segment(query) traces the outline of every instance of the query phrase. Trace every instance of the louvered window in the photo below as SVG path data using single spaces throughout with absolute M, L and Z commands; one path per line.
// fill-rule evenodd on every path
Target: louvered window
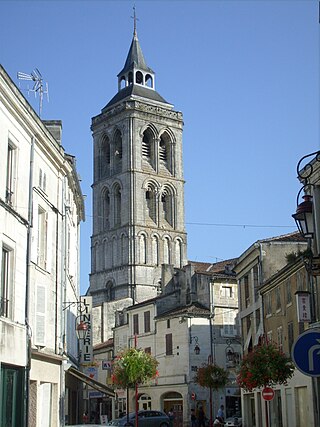
M 159 150 L 159 156 L 160 160 L 166 163 L 167 161 L 167 150 L 166 143 L 162 137 L 161 137 L 160 141 Z
M 106 190 L 103 195 L 102 205 L 103 207 L 102 220 L 103 226 L 103 230 L 108 230 L 110 226 L 110 197 L 109 192 L 110 191 Z
M 151 155 L 151 146 L 150 141 L 147 135 L 145 134 L 144 134 L 142 142 L 142 154 L 144 158 L 150 159 Z
M 173 204 L 172 195 L 166 192 L 165 193 L 161 195 L 163 196 L 161 198 L 163 214 L 164 219 L 166 220 L 168 224 L 173 225 Z
M 122 164 L 122 158 L 123 154 L 122 149 L 122 139 L 121 135 L 119 131 L 117 131 L 114 141 L 114 172 L 117 173 L 121 172 Z
M 152 189 L 148 189 L 146 192 L 146 201 L 148 214 L 151 219 L 155 222 L 156 222 L 156 198 L 155 193 Z
M 121 191 L 119 187 L 116 187 L 114 195 L 114 225 L 117 226 L 121 224 Z

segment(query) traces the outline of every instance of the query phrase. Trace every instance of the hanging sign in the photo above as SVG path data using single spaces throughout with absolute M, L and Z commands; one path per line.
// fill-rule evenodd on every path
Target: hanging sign
M 296 300 L 297 310 L 298 322 L 311 322 L 310 300 L 310 293 L 306 291 L 297 291 L 296 294 Z
M 82 343 L 80 343 L 81 347 L 81 364 L 86 365 L 91 363 L 93 359 L 93 354 L 92 331 L 92 296 L 82 296 L 81 299 L 82 304 L 80 317 L 82 321 L 86 323 L 88 327 L 86 336 Z

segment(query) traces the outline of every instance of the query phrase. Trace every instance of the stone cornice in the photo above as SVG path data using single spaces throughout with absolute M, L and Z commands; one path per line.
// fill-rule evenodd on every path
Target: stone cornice
M 103 113 L 97 116 L 92 118 L 92 124 L 91 128 L 93 131 L 93 127 L 98 125 L 106 120 L 106 118 L 112 117 L 124 111 L 132 111 L 132 110 L 159 116 L 168 119 L 168 118 L 173 120 L 181 122 L 180 127 L 184 126 L 183 125 L 183 116 L 181 112 L 174 111 L 160 106 L 152 105 L 139 101 L 131 100 L 133 101 L 127 101 L 117 105 Z

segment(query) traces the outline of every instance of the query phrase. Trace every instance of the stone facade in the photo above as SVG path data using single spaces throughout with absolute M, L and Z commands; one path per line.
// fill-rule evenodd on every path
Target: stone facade
M 162 290 L 162 295 L 150 300 L 131 306 L 117 314 L 114 332 L 114 350 L 116 355 L 122 349 L 136 345 L 148 351 L 158 360 L 159 378 L 146 386 L 139 386 L 139 409 L 159 409 L 168 411 L 173 408 L 177 425 L 188 426 L 191 407 L 197 411 L 201 405 L 210 418 L 209 391 L 197 385 L 194 381 L 196 370 L 211 359 L 220 366 L 228 369 L 230 381 L 226 388 L 215 395 L 213 410 L 213 417 L 221 403 L 225 404 L 227 414 L 235 412 L 240 406 L 240 393 L 235 381 L 236 373 L 235 369 L 240 359 L 241 347 L 236 319 L 238 311 L 237 283 L 234 274 L 224 272 L 221 262 L 217 270 L 212 264 L 207 263 L 203 272 L 204 263 L 191 263 L 182 270 L 173 269 L 170 276 L 170 268 L 165 273 L 166 285 Z M 228 361 L 226 356 L 229 350 L 234 356 L 233 361 Z M 125 404 L 125 396 L 121 396 L 119 405 L 121 409 Z M 133 408 L 135 397 L 132 391 L 129 404 Z M 118 413 L 114 412 L 113 417 L 117 417 Z M 200 352 L 194 351 L 197 346 Z
M 303 281 L 306 275 L 301 262 L 296 269 L 288 265 L 288 257 L 306 250 L 307 243 L 298 232 L 258 241 L 253 244 L 239 257 L 234 269 L 236 273 L 239 286 L 239 315 L 240 319 L 244 353 L 246 354 L 252 350 L 254 346 L 258 345 L 261 339 L 271 339 L 279 344 L 281 339 L 286 340 L 283 350 L 289 355 L 289 341 L 287 331 L 288 323 L 296 318 L 296 309 L 294 301 L 287 305 L 284 292 L 287 280 L 291 280 L 290 289 L 294 298 L 294 289 L 298 289 L 296 282 L 298 277 Z M 302 419 L 297 424 L 296 419 L 298 412 L 293 417 L 289 413 L 299 403 L 292 400 L 294 388 L 301 384 L 301 389 L 296 390 L 296 395 L 306 404 L 310 397 L 310 381 L 303 375 L 297 372 L 294 377 L 286 387 L 280 386 L 276 388 L 276 395 L 271 405 L 272 426 L 282 416 L 283 425 L 291 425 L 296 426 L 310 423 L 311 419 L 308 414 L 307 419 Z M 264 425 L 261 420 L 265 418 L 265 405 L 262 397 L 261 390 L 255 390 L 251 393 L 242 392 L 242 414 L 247 425 Z M 295 337 L 299 334 L 295 319 L 294 329 Z M 282 310 L 277 308 L 277 304 L 282 301 Z M 282 325 L 284 329 L 277 329 Z
M 134 35 L 133 44 L 138 49 L 139 55 L 134 53 L 131 46 L 125 68 L 119 75 L 119 82 L 124 80 L 126 85 L 92 121 L 94 152 L 93 215 L 93 232 L 91 240 L 92 261 L 89 291 L 93 298 L 96 319 L 104 318 L 103 325 L 103 330 L 95 330 L 95 343 L 108 339 L 112 334 L 114 311 L 128 305 L 154 297 L 158 294 L 161 284 L 162 265 L 166 264 L 181 268 L 187 261 L 187 246 L 184 213 L 184 187 L 182 153 L 182 133 L 183 125 L 182 114 L 174 110 L 154 89 L 154 74 L 145 64 L 136 35 Z M 144 81 L 152 77 L 152 87 L 145 86 Z M 145 76 L 141 82 L 138 78 L 140 73 Z
M 71 393 L 77 394 L 77 384 L 73 390 L 66 387 L 67 374 L 64 369 L 66 362 L 77 363 L 78 351 L 75 332 L 76 304 L 67 307 L 64 302 L 76 302 L 79 294 L 78 262 L 79 258 L 79 226 L 84 217 L 83 199 L 75 167 L 74 157 L 66 154 L 61 144 L 61 132 L 62 126 L 60 121 L 42 121 L 16 87 L 4 69 L 0 66 L 0 262 L 0 376 L 1 380 L 0 425 L 5 425 L 11 420 L 16 425 L 26 425 L 29 416 L 29 426 L 58 427 L 64 422 L 65 415 L 69 415 L 70 421 L 76 422 L 77 407 L 72 405 Z M 66 396 L 65 408 L 70 412 L 65 412 L 63 403 Z

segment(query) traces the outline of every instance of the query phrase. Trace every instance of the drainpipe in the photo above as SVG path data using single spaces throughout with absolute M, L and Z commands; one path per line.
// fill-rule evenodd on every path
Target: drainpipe
M 34 159 L 34 151 L 35 139 L 33 136 L 31 139 L 30 159 L 29 180 L 29 188 L 28 211 L 27 241 L 26 266 L 26 282 L 25 305 L 25 316 L 26 338 L 26 352 L 27 360 L 25 372 L 25 382 L 24 405 L 24 423 L 25 427 L 28 427 L 29 423 L 28 415 L 29 413 L 29 404 L 30 382 L 31 356 L 31 336 L 29 322 L 29 310 L 30 288 L 30 274 L 31 252 L 31 230 L 33 226 L 33 181 Z

